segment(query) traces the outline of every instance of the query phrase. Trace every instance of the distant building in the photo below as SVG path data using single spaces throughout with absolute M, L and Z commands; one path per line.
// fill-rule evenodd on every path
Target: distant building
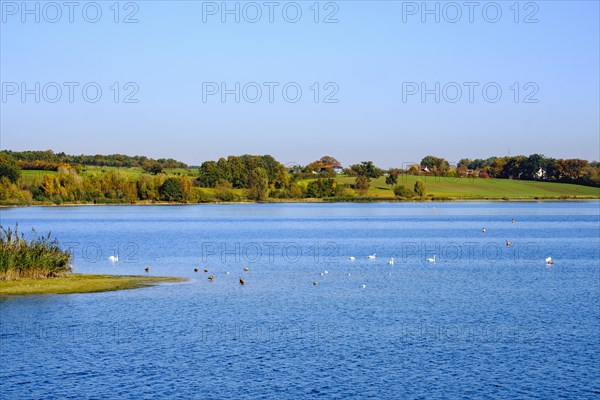
M 541 168 L 535 173 L 535 177 L 538 179 L 542 179 L 544 176 L 544 172 L 542 168 Z
M 328 166 L 324 166 L 319 169 L 319 173 L 329 171 L 331 170 L 337 174 L 339 174 L 343 173 L 343 168 L 339 166 L 335 166 L 327 165 Z

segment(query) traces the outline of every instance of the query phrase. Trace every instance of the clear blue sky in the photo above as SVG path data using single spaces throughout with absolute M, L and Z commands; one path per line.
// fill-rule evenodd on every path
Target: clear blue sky
M 114 23 L 113 1 L 99 2 L 103 14 L 97 24 L 84 21 L 81 2 L 69 23 L 69 9 L 62 6 L 59 22 L 50 23 L 57 11 L 40 3 L 40 23 L 20 9 L 22 3 L 2 1 L 1 50 L 1 149 L 49 149 L 75 154 L 118 153 L 177 158 L 191 164 L 232 154 L 271 154 L 283 162 L 307 163 L 325 154 L 336 156 L 344 165 L 368 159 L 383 167 L 400 166 L 432 153 L 454 162 L 463 157 L 477 158 L 498 155 L 541 153 L 556 158 L 600 159 L 599 92 L 599 1 L 553 1 L 521 2 L 517 24 L 512 1 L 498 3 L 503 14 L 495 24 L 485 20 L 482 9 L 488 2 L 479 2 L 469 23 L 469 8 L 461 6 L 462 17 L 455 24 L 456 9 L 440 1 L 440 23 L 436 23 L 434 15 L 421 15 L 421 1 L 337 1 L 332 6 L 320 1 L 319 23 L 314 23 L 313 1 L 298 2 L 303 13 L 298 23 L 286 22 L 281 9 L 289 2 L 278 2 L 270 24 L 267 6 L 260 0 L 262 16 L 256 24 L 243 20 L 254 18 L 256 10 L 240 2 L 240 24 L 233 21 L 234 16 L 208 13 L 222 2 L 178 1 L 140 1 L 124 10 L 126 2 L 120 2 L 119 22 L 134 10 L 137 23 Z M 208 96 L 203 103 L 203 82 L 225 82 L 229 88 L 255 81 L 262 85 L 263 97 L 256 103 L 234 101 L 234 95 L 228 95 L 224 104 L 219 95 Z M 462 97 L 455 104 L 446 100 L 457 95 L 452 85 L 437 104 L 432 93 L 422 102 L 419 94 L 408 96 L 404 82 L 424 82 L 430 88 L 456 81 L 463 89 Z M 27 94 L 24 104 L 11 82 L 31 88 L 53 82 L 62 85 L 62 96 L 56 104 Z M 122 86 L 133 81 L 139 88 L 137 104 L 114 103 L 112 83 L 120 82 L 121 97 L 133 89 Z M 104 92 L 98 103 L 87 103 L 80 92 L 86 82 L 96 82 Z M 297 103 L 286 102 L 280 90 L 286 82 L 297 82 L 304 92 Z M 503 90 L 500 100 L 493 104 L 482 97 L 482 86 L 493 81 Z M 323 96 L 334 89 L 322 87 L 329 81 L 337 85 L 336 103 L 323 103 Z M 72 104 L 64 82 L 78 82 Z M 266 82 L 280 82 L 270 104 Z M 315 104 L 311 85 L 319 81 L 321 100 Z M 478 82 L 472 103 L 465 82 Z M 524 103 L 525 96 L 537 88 L 536 103 Z M 515 103 L 513 82 L 520 82 L 519 102 Z M 326 24 L 321 21 L 331 12 L 339 22 Z M 296 9 L 289 5 L 286 16 L 293 20 Z M 488 7 L 486 17 L 493 20 L 496 10 Z M 53 86 L 49 85 L 46 98 L 55 97 Z M 95 10 L 88 7 L 86 16 L 93 20 Z M 528 16 L 538 23 L 523 23 Z M 249 86 L 248 97 L 256 96 Z

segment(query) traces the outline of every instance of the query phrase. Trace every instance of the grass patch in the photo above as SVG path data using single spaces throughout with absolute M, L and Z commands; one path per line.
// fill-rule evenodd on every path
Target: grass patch
M 146 287 L 166 282 L 182 282 L 186 280 L 182 278 L 164 277 L 136 276 L 100 275 L 84 274 L 70 274 L 70 275 L 56 278 L 42 279 L 24 278 L 11 281 L 0 281 L 0 296 L 25 295 L 65 294 L 82 293 L 87 293 L 133 289 Z

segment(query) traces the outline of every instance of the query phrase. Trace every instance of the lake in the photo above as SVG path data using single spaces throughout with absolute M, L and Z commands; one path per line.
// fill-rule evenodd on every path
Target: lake
M 189 282 L 107 293 L 0 298 L 0 392 L 5 399 L 38 398 L 302 399 L 325 398 L 395 399 L 406 398 L 600 398 L 600 202 L 585 202 L 501 202 L 337 204 L 263 204 L 178 206 L 105 206 L 12 208 L 0 210 L 2 226 L 18 225 L 23 232 L 51 233 L 73 252 L 74 271 L 81 273 L 142 274 L 147 265 L 151 275 L 187 277 Z M 120 257 L 116 264 L 107 261 L 111 254 Z M 546 266 L 546 256 L 555 262 Z

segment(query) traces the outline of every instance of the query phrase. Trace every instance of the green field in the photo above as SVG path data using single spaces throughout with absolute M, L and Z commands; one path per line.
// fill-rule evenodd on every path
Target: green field
M 0 281 L 0 296 L 13 295 L 67 294 L 78 293 L 86 293 L 132 289 L 150 286 L 166 282 L 181 282 L 186 280 L 181 278 L 137 276 L 96 275 L 86 274 L 71 274 L 65 277 L 56 278 L 38 279 L 26 278 L 10 281 Z
M 136 179 L 145 172 L 140 168 L 127 168 L 105 167 L 99 167 L 91 166 L 83 168 L 79 175 L 84 176 L 89 176 L 93 174 L 102 174 L 111 171 L 115 171 L 122 174 L 126 174 L 129 178 Z M 43 180 L 44 176 L 49 175 L 57 174 L 57 171 L 37 170 L 22 170 L 22 174 L 23 182 L 28 185 L 39 185 Z M 167 169 L 163 172 L 168 176 L 188 176 L 194 178 L 198 176 L 198 170 L 176 169 Z
M 532 181 L 526 181 L 502 179 L 460 178 L 448 178 L 444 177 L 401 175 L 399 179 L 398 185 L 403 185 L 412 190 L 416 181 L 420 179 L 425 182 L 428 196 L 439 197 L 446 197 L 454 199 L 500 199 L 507 198 L 514 199 L 557 198 L 600 198 L 600 188 L 569 184 Z M 367 197 L 395 197 L 390 186 L 385 184 L 385 177 L 381 177 L 372 181 Z M 354 183 L 355 177 L 341 176 L 336 178 L 339 184 L 350 185 Z

